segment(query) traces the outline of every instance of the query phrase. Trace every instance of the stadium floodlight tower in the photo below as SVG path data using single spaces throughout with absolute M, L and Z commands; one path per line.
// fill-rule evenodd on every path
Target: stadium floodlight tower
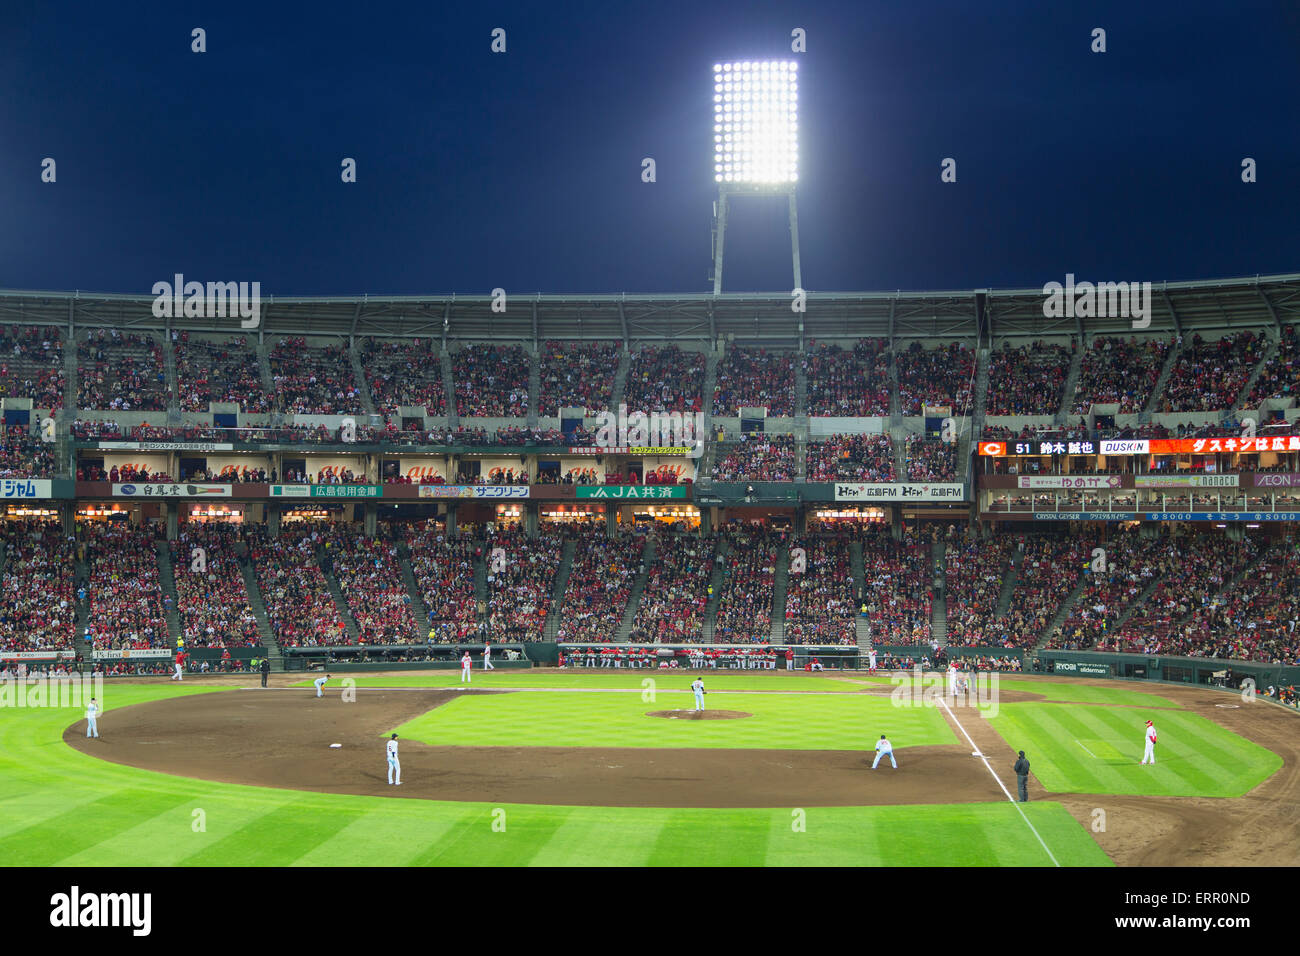
M 802 289 L 799 250 L 795 190 L 798 177 L 797 122 L 798 64 L 791 60 L 760 60 L 716 63 L 713 67 L 714 90 L 713 101 L 714 177 L 720 193 L 714 205 L 713 234 L 713 278 L 715 296 L 722 291 L 723 262 L 728 211 L 732 198 L 758 196 L 785 196 L 788 200 L 794 286 Z

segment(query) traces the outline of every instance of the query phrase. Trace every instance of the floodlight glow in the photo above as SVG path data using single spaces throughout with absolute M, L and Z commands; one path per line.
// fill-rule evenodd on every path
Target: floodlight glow
M 744 61 L 714 65 L 715 81 L 714 107 L 715 132 L 726 131 L 725 137 L 715 136 L 715 173 L 721 163 L 727 173 L 717 172 L 714 180 L 750 184 L 794 183 L 797 179 L 797 63 L 785 61 Z

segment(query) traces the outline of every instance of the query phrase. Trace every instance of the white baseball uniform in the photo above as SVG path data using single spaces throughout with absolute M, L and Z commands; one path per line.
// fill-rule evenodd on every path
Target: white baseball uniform
M 322 689 L 329 677 L 323 676 L 315 679 L 313 683 L 316 689 L 316 696 L 319 698 L 323 696 Z
M 398 743 L 396 739 L 391 739 L 386 743 L 386 748 L 388 768 L 388 784 L 393 785 L 400 785 L 401 781 L 400 778 L 401 769 L 398 754 Z
M 896 770 L 897 764 L 893 754 L 892 745 L 887 739 L 881 738 L 875 745 L 876 755 L 871 768 L 875 769 L 882 757 L 888 756 L 891 764 Z
M 704 696 L 704 687 L 702 679 L 698 678 L 690 685 L 695 694 L 695 710 L 702 712 L 704 709 L 703 694 Z
M 97 723 L 98 705 L 92 700 L 87 706 L 86 716 L 87 720 L 87 738 L 93 737 L 98 738 Z
M 955 697 L 958 691 L 958 673 L 954 664 L 949 664 L 948 673 L 949 694 Z
M 491 663 L 491 650 L 490 645 L 485 645 L 483 653 L 484 670 L 490 670 L 495 669 Z
M 472 682 L 471 672 L 472 660 L 467 650 L 461 659 L 462 669 L 462 674 L 461 678 L 462 682 Z
M 874 648 L 869 650 L 868 654 L 869 658 L 869 669 L 873 671 L 877 669 L 877 652 Z
M 1153 724 L 1148 724 L 1145 730 L 1145 739 L 1144 753 L 1141 764 L 1155 764 L 1154 748 L 1157 738 L 1156 729 Z

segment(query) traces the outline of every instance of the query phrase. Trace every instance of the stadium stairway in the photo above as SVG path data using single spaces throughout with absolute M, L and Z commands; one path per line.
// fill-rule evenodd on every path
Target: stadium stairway
M 1065 621 L 1070 613 L 1078 603 L 1088 585 L 1092 580 L 1092 573 L 1085 571 L 1081 576 L 1078 583 L 1060 604 L 1057 611 L 1049 621 L 1033 645 L 1034 650 L 1041 648 Z
M 397 547 L 400 570 L 404 586 L 411 602 L 411 606 L 416 617 L 418 626 L 421 633 L 429 631 L 428 611 L 411 566 L 409 546 L 406 542 L 398 542 Z
M 236 544 L 235 548 L 246 590 L 249 606 L 255 617 L 259 634 L 267 650 L 273 669 L 279 670 L 283 669 L 283 656 L 273 634 L 265 604 L 258 583 L 247 545 L 241 542 Z
M 556 571 L 553 594 L 544 629 L 544 640 L 555 641 L 561 618 L 561 609 L 576 550 L 576 542 L 571 539 L 564 541 L 560 563 Z
M 175 581 L 174 568 L 167 542 L 163 540 L 155 540 L 154 544 L 159 570 L 159 580 L 164 596 L 170 598 L 172 603 L 171 609 L 166 612 L 165 616 L 172 645 L 174 646 L 182 634 L 179 616 L 179 604 Z
M 457 407 L 454 379 L 450 351 L 444 347 L 439 354 L 442 371 L 443 386 L 446 399 L 446 405 L 447 427 L 453 431 L 459 427 L 459 417 Z
M 1176 340 L 1169 350 L 1159 376 L 1146 403 L 1139 416 L 1139 423 L 1145 424 L 1150 422 L 1152 414 L 1160 405 L 1160 401 L 1163 396 L 1165 388 L 1180 355 L 1182 350 Z
M 359 352 L 354 341 L 349 348 L 348 353 L 363 412 L 367 415 L 376 415 L 377 412 Z
M 1024 558 L 1024 552 L 1022 547 L 1013 552 L 1005 568 L 1003 582 L 993 617 L 993 621 L 1000 621 L 1007 613 L 1010 607 L 1012 597 L 1018 578 L 1019 567 Z
M 316 555 L 318 566 L 323 574 L 339 615 L 344 624 L 345 631 L 354 644 L 360 637 L 359 628 L 350 610 L 346 598 L 334 573 L 332 558 L 326 555 L 324 548 L 318 548 Z
M 973 406 L 971 410 L 973 428 L 982 429 L 987 414 L 987 399 L 990 377 L 991 350 L 987 348 L 976 349 L 976 370 L 973 401 Z M 957 408 L 957 413 L 961 414 L 962 410 Z
M 616 410 L 625 399 L 630 368 L 631 354 L 625 342 L 619 353 L 619 361 L 611 391 L 611 409 Z
M 899 377 L 895 357 L 895 353 L 891 346 L 888 376 L 890 400 L 890 429 L 900 428 L 902 424 L 901 402 L 899 395 Z M 900 474 L 899 481 L 905 480 Z
M 712 593 L 707 602 L 702 628 L 702 637 L 705 644 L 714 641 L 718 608 L 723 584 L 724 576 L 725 559 L 729 556 L 730 548 L 729 543 L 726 538 L 719 537 L 716 550 L 714 568 L 710 578 L 710 585 Z M 724 558 L 723 563 L 718 563 L 717 558 Z
M 778 549 L 773 585 L 770 642 L 774 644 L 782 643 L 786 637 L 784 627 L 789 583 L 790 547 L 783 546 Z
M 170 335 L 163 334 L 162 339 L 162 351 L 164 363 L 164 374 L 167 391 L 167 424 L 172 425 L 180 425 L 183 421 L 181 413 L 174 344 Z
M 526 419 L 526 423 L 529 428 L 537 428 L 541 397 L 540 366 L 540 353 L 534 350 L 529 352 L 528 407 Z
M 858 612 L 865 597 L 865 564 L 863 548 L 861 540 L 851 540 L 850 545 L 850 565 L 855 587 L 854 598 L 855 602 L 854 613 L 856 640 L 860 652 L 864 654 L 870 647 L 871 642 L 870 638 L 871 632 L 869 622 Z
M 70 420 L 75 417 L 75 411 L 78 406 L 78 385 L 79 381 L 76 342 L 75 338 L 69 342 L 65 343 L 64 353 L 65 357 L 65 365 L 64 369 L 65 381 L 63 406 L 66 412 L 71 416 Z
M 271 347 L 269 343 L 260 340 L 255 349 L 261 382 L 267 395 L 272 396 L 276 395 L 274 380 L 270 365 L 270 353 Z
M 906 446 L 907 436 L 900 427 L 896 429 L 891 429 L 892 437 L 891 437 L 893 452 L 895 460 L 896 480 L 900 482 L 908 482 L 908 473 L 906 453 Z
M 948 642 L 948 624 L 946 594 L 946 542 L 938 538 L 932 545 L 933 576 L 932 581 L 931 639 L 945 647 Z
M 1075 393 L 1081 376 L 1083 354 L 1086 349 L 1081 341 L 1073 356 L 1064 385 L 1060 404 L 1055 419 L 1056 425 L 1063 425 L 1067 424 L 1073 409 Z
M 1243 410 L 1253 388 L 1269 362 L 1278 352 L 1280 345 L 1280 339 L 1270 336 L 1258 362 L 1240 391 L 1233 405 L 1233 410 L 1239 412 Z M 1257 426 L 1262 423 L 1256 421 Z
M 76 652 L 82 654 L 84 660 L 90 660 L 91 647 L 84 637 L 89 619 L 89 574 L 88 567 L 84 561 L 79 558 L 74 562 L 74 600 L 75 612 L 74 635 L 74 648 Z M 83 586 L 87 588 L 88 595 L 86 601 L 78 601 L 75 596 L 77 589 Z
M 705 379 L 703 384 L 701 405 L 704 417 L 705 434 L 712 434 L 712 421 L 714 396 L 716 387 L 718 366 L 725 354 L 725 344 L 717 350 L 710 349 L 706 354 L 706 362 Z
M 618 642 L 627 642 L 632 631 L 641 599 L 647 583 L 650 571 L 656 556 L 655 542 L 651 536 L 647 536 L 642 553 L 642 564 L 630 590 L 627 604 L 615 638 Z
M 808 390 L 805 364 L 806 355 L 802 352 L 798 352 L 794 357 L 795 385 L 795 418 L 806 421 L 808 414 Z

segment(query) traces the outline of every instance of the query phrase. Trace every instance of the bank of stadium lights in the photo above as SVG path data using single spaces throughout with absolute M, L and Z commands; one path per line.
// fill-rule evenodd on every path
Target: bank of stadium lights
M 802 289 L 799 253 L 795 190 L 798 179 L 798 63 L 792 60 L 745 60 L 713 64 L 713 89 L 714 179 L 720 193 L 714 205 L 713 230 L 713 294 L 721 294 L 726 225 L 731 199 L 743 196 L 784 196 L 788 197 L 794 289 Z
M 795 183 L 798 177 L 798 67 L 795 61 L 768 61 L 764 60 L 714 64 L 714 133 L 715 155 L 715 182 L 759 185 Z

